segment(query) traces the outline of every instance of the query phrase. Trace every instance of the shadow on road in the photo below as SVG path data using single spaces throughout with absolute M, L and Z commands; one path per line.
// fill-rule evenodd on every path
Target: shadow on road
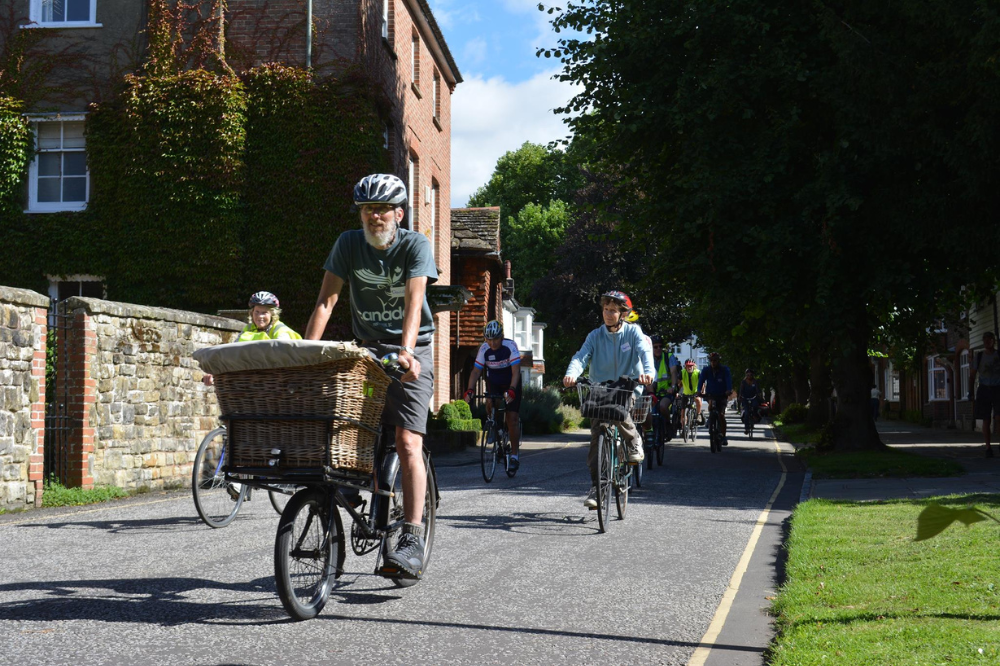
M 538 534 L 573 537 L 593 534 L 597 529 L 596 515 L 565 515 L 557 513 L 527 512 L 519 512 L 507 515 L 470 515 L 466 516 L 442 515 L 438 518 L 450 527 L 460 529 L 479 529 L 492 530 L 501 529 L 506 531 L 527 534 Z
M 51 529 L 71 529 L 76 528 L 101 530 L 110 533 L 121 533 L 145 531 L 177 531 L 176 528 L 195 528 L 211 530 L 199 517 L 177 516 L 164 518 L 141 520 L 136 520 L 52 521 L 33 523 L 22 523 L 16 526 L 22 528 L 32 528 L 41 527 Z

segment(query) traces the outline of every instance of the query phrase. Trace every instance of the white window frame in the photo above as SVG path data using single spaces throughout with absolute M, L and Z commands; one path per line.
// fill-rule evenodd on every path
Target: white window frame
M 90 17 L 88 21 L 43 21 L 43 0 L 29 0 L 29 18 L 32 23 L 21 27 L 32 28 L 88 28 L 103 27 L 96 21 L 98 0 L 88 0 Z
M 57 122 L 61 124 L 68 122 L 85 122 L 86 114 L 58 114 L 53 116 L 28 116 L 29 120 L 35 125 L 35 141 L 36 155 L 29 165 L 28 184 L 29 195 L 26 213 L 72 212 L 85 210 L 89 201 L 91 180 L 88 164 L 86 170 L 86 193 L 84 202 L 38 202 L 38 157 L 43 151 L 38 148 L 38 125 L 50 122 Z M 86 145 L 82 148 L 65 149 L 61 147 L 57 152 L 81 152 L 86 153 Z
M 381 35 L 387 42 L 389 38 L 389 4 L 391 0 L 383 0 L 382 9 L 382 20 Z
M 440 121 L 440 76 L 436 68 L 434 69 L 432 80 L 432 108 L 433 118 Z
M 420 81 L 420 40 L 419 35 L 414 31 L 411 36 L 411 81 L 413 85 L 419 89 Z
M 432 185 L 429 189 L 429 203 L 431 210 L 431 222 L 429 232 L 429 239 L 431 243 L 432 252 L 435 262 L 437 262 L 437 247 L 436 243 L 438 223 L 438 200 L 439 186 L 436 182 L 432 181 Z
M 418 227 L 416 218 L 417 208 L 414 204 L 419 186 L 419 170 L 418 161 L 411 153 L 408 157 L 408 188 L 407 213 L 404 228 L 416 231 Z
M 969 393 L 970 364 L 971 358 L 970 351 L 967 349 L 961 352 L 959 358 L 959 369 L 960 393 L 958 397 L 959 400 L 966 400 Z
M 900 379 L 898 371 L 896 371 L 890 360 L 885 370 L 884 389 L 884 397 L 886 401 L 897 402 L 900 400 Z
M 928 388 L 928 399 L 930 402 L 941 401 L 946 401 L 950 399 L 950 386 L 948 381 L 947 370 L 946 366 L 937 363 L 938 356 L 932 356 L 927 358 Z M 944 383 L 944 396 L 940 397 L 936 396 L 935 383 L 935 374 L 940 373 Z

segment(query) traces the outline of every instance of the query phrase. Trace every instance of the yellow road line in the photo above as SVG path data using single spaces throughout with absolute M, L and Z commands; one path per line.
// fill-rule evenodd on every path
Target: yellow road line
M 787 469 L 782 459 L 779 443 L 775 440 L 775 448 L 782 471 L 781 477 L 765 508 L 757 520 L 750 539 L 732 576 L 727 589 L 706 632 L 700 641 L 700 645 L 693 654 L 687 666 L 703 666 L 707 659 L 723 627 L 751 558 L 764 526 L 768 519 L 770 511 L 785 483 L 787 475 Z

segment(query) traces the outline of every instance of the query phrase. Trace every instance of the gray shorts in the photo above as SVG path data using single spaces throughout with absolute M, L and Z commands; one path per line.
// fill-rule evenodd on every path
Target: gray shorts
M 434 384 L 433 351 L 431 345 L 425 344 L 415 346 L 415 355 L 422 369 L 417 381 L 401 383 L 395 376 L 388 388 L 383 418 L 384 422 L 394 426 L 399 426 L 422 435 L 426 435 L 428 414 L 433 396 Z M 386 345 L 375 342 L 364 342 L 360 344 L 380 358 L 391 352 L 398 351 L 398 345 Z

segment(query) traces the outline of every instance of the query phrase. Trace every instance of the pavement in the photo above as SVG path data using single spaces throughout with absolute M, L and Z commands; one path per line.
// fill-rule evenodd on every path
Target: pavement
M 977 432 L 924 427 L 906 422 L 881 420 L 875 423 L 883 441 L 892 448 L 929 457 L 952 460 L 960 464 L 966 471 L 965 475 L 956 477 L 930 478 L 814 479 L 807 473 L 803 486 L 802 499 L 815 498 L 854 501 L 870 501 L 894 499 L 919 499 L 935 496 L 986 493 L 1000 494 L 1000 448 L 993 442 L 994 458 L 986 458 L 982 432 Z

